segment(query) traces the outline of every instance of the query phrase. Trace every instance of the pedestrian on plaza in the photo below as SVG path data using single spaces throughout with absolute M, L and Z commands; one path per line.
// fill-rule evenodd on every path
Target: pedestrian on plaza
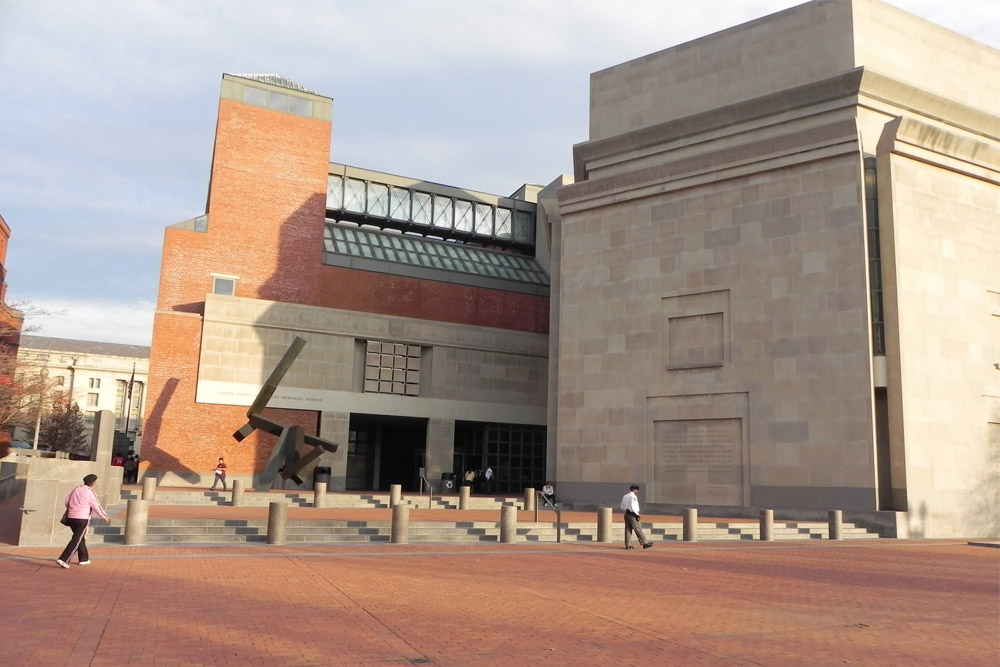
M 488 466 L 484 473 L 485 487 L 485 493 L 489 494 L 493 494 L 493 488 L 494 472 L 492 468 Z
M 124 467 L 125 471 L 125 483 L 132 484 L 136 483 L 137 477 L 137 469 L 138 465 L 137 456 L 131 454 L 126 458 Z
M 648 541 L 640 525 L 640 508 L 637 495 L 639 488 L 638 484 L 632 484 L 628 493 L 623 496 L 621 503 L 621 508 L 625 514 L 625 549 L 631 549 L 635 548 L 631 544 L 631 535 L 633 531 L 644 549 L 652 547 L 653 543 Z
M 211 490 L 215 490 L 217 484 L 221 481 L 224 490 L 227 490 L 226 477 L 227 476 L 226 471 L 227 467 L 222 457 L 220 457 L 214 473 L 214 481 Z
M 70 568 L 70 560 L 76 553 L 79 565 L 84 566 L 91 564 L 85 540 L 91 517 L 94 512 L 101 516 L 106 522 L 110 522 L 110 518 L 102 506 L 92 487 L 98 478 L 96 474 L 88 474 L 83 479 L 83 484 L 76 487 L 70 492 L 65 501 L 66 511 L 66 520 L 73 533 L 72 537 L 57 561 L 60 566 L 66 569 Z
M 555 495 L 554 486 L 551 481 L 547 481 L 543 486 L 541 491 L 543 495 L 553 506 L 556 502 Z

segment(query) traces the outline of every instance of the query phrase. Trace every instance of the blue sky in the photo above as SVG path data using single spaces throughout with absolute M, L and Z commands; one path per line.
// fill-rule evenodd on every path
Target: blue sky
M 26 302 L 51 314 L 28 318 L 38 335 L 149 345 L 164 227 L 204 212 L 222 73 L 279 73 L 335 100 L 331 160 L 503 195 L 526 182 L 547 183 L 561 173 L 572 173 L 572 145 L 587 140 L 589 73 L 801 3 L 797 0 L 547 0 L 317 0 L 87 0 L 0 0 L 0 212 L 13 231 L 7 259 L 8 300 Z M 1000 44 L 1000 3 L 995 0 L 895 0 L 892 4 L 997 48 Z

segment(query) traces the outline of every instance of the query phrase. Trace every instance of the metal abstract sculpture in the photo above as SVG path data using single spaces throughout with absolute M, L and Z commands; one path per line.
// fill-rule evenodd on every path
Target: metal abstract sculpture
M 302 479 L 297 475 L 305 467 L 320 457 L 324 451 L 336 452 L 339 445 L 321 438 L 306 434 L 301 426 L 287 426 L 267 418 L 262 413 L 286 373 L 306 343 L 305 339 L 297 336 L 286 351 L 261 388 L 256 398 L 247 412 L 248 422 L 232 435 L 239 443 L 257 429 L 279 437 L 263 472 L 259 475 L 255 490 L 266 491 L 270 489 L 275 478 L 279 473 L 284 480 L 292 479 L 296 484 L 302 484 Z M 300 457 L 299 452 L 303 445 L 310 445 L 312 449 Z

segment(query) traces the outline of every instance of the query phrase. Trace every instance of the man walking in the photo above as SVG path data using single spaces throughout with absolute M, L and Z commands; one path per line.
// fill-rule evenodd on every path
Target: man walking
M 625 516 L 625 549 L 633 549 L 631 542 L 631 535 L 633 531 L 644 549 L 652 547 L 653 543 L 647 540 L 639 522 L 640 518 L 640 509 L 637 494 L 640 487 L 636 484 L 632 484 L 628 493 L 625 494 L 621 502 L 621 508 L 624 512 Z

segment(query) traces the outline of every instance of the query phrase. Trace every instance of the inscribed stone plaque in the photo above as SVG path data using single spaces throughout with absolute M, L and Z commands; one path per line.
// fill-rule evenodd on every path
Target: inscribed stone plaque
M 663 502 L 683 502 L 724 505 L 738 505 L 742 503 L 743 473 L 742 420 L 738 418 L 675 420 L 655 421 L 653 425 L 655 478 L 665 494 Z

